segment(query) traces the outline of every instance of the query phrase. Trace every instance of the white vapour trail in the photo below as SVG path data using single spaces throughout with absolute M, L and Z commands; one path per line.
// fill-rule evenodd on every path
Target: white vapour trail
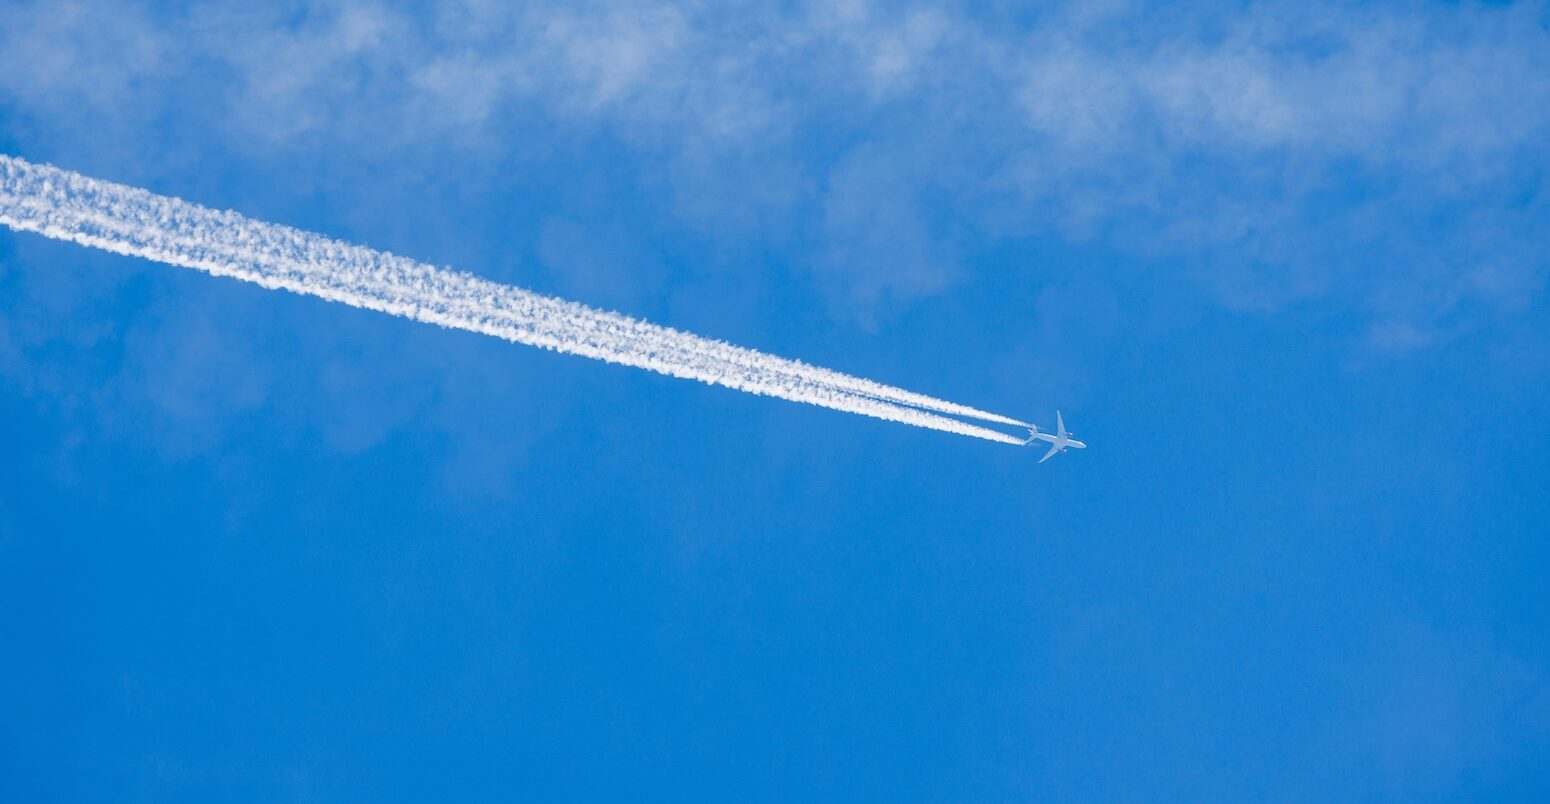
M 741 390 L 1009 444 L 1023 444 L 1022 438 L 939 414 L 1024 426 L 1018 420 L 569 302 L 287 227 L 263 222 L 0 154 L 0 223 L 23 231 L 286 290 L 445 326 Z

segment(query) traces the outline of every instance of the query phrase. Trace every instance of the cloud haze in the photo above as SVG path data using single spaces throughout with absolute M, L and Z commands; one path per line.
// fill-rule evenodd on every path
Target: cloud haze
M 1302 298 L 1350 298 L 1381 327 L 1434 331 L 1473 306 L 1510 307 L 1544 283 L 1543 233 L 1522 224 L 1545 212 L 1542 181 L 1550 123 L 1550 42 L 1544 4 L 1361 7 L 1324 3 L 1294 9 L 1251 3 L 1229 20 L 1204 9 L 1132 3 L 1058 5 L 1021 18 L 1007 12 L 889 11 L 860 2 L 771 9 L 601 2 L 553 9 L 512 9 L 484 2 L 440 4 L 432 12 L 393 3 L 352 2 L 264 11 L 220 2 L 161 17 L 137 5 L 25 5 L 4 23 L 4 92 L 44 128 L 67 125 L 72 105 L 129 118 L 177 113 L 220 128 L 233 147 L 290 152 L 324 141 L 391 155 L 454 140 L 497 154 L 541 151 L 582 136 L 618 142 L 649 172 L 665 157 L 689 224 L 717 228 L 753 210 L 818 236 L 798 257 L 844 313 L 870 319 L 963 280 L 965 245 L 1002 237 L 1053 233 L 1081 240 L 1103 233 L 1137 253 L 1194 256 L 1201 279 L 1234 306 L 1270 308 Z M 731 189 L 707 174 L 741 169 L 775 186 Z M 795 146 L 820 135 L 834 147 L 798 156 Z M 721 215 L 694 201 L 703 194 L 720 198 Z M 761 236 L 789 243 L 795 232 L 766 231 Z M 1460 208 L 1459 223 L 1429 222 Z

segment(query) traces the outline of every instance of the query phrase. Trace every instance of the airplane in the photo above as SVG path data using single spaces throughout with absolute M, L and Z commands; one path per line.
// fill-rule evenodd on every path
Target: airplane
M 1057 410 L 1057 434 L 1040 433 L 1035 425 L 1029 425 L 1029 438 L 1023 443 L 1030 444 L 1037 440 L 1048 441 L 1052 446 L 1038 462 L 1043 463 L 1056 454 L 1064 451 L 1068 448 L 1084 449 L 1087 444 L 1069 437 L 1073 434 L 1065 429 L 1061 413 Z

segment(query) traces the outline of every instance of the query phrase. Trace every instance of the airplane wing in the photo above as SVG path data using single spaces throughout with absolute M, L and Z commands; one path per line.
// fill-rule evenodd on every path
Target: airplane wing
M 1060 451 L 1061 447 L 1057 444 L 1053 444 L 1049 450 L 1037 463 L 1043 463 L 1055 454 Z
M 1066 431 L 1060 411 L 1057 411 L 1057 432 L 1065 435 Z

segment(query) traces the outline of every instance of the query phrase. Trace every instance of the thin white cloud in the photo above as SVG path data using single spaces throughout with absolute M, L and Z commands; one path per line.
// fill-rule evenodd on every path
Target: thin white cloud
M 1121 250 L 1187 257 L 1231 305 L 1262 307 L 1335 292 L 1376 313 L 1372 260 L 1345 260 L 1407 251 L 1448 255 L 1460 297 L 1487 298 L 1504 284 L 1478 280 L 1467 256 L 1487 246 L 1478 232 L 1505 233 L 1497 260 L 1519 265 L 1501 275 L 1539 277 L 1550 271 L 1534 238 L 1511 223 L 1548 205 L 1544 191 L 1510 186 L 1550 164 L 1550 41 L 1545 2 L 1481 5 L 1244 4 L 1233 12 L 1140 2 L 1055 4 L 1022 19 L 1005 12 L 844 2 L 778 7 L 603 1 L 542 7 L 464 0 L 421 10 L 370 0 L 328 3 L 296 16 L 220 1 L 159 17 L 134 5 L 78 2 L 20 5 L 0 23 L 0 85 L 22 113 L 102 131 L 101 110 L 142 110 L 147 121 L 189 114 L 230 142 L 309 156 L 322 144 L 386 154 L 431 143 L 479 141 L 499 155 L 602 135 L 633 149 L 642 172 L 666 172 L 692 225 L 742 238 L 751 219 L 814 232 L 791 261 L 812 270 L 840 309 L 863 319 L 939 290 L 964 274 L 954 260 L 964 241 L 1027 233 L 1103 239 Z M 909 244 L 910 260 L 852 261 L 878 242 Z M 1423 226 L 1457 205 L 1491 221 Z M 726 171 L 779 177 L 778 189 L 724 179 Z M 850 180 L 862 162 L 891 180 L 868 187 Z M 1355 204 L 1327 197 L 1344 186 L 1367 196 Z M 1413 273 L 1388 269 L 1385 282 L 1413 285 Z M 914 223 L 955 217 L 926 233 Z M 887 210 L 882 221 L 845 210 Z M 1417 327 L 1439 311 L 1416 308 Z

